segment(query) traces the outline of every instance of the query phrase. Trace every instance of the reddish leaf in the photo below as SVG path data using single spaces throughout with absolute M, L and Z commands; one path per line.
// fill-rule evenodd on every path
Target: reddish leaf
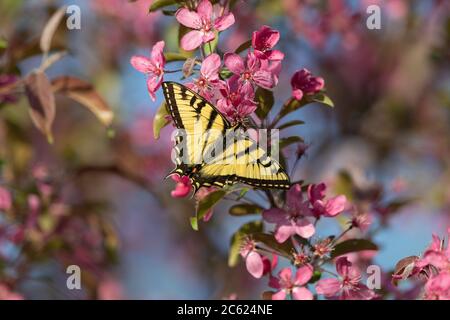
M 415 262 L 420 258 L 417 256 L 409 256 L 404 258 L 397 262 L 397 263 L 394 270 L 392 282 L 396 286 L 399 279 L 404 280 L 408 278 L 412 273 L 414 268 Z
M 95 90 L 91 84 L 78 78 L 67 76 L 62 76 L 52 80 L 52 87 L 54 92 L 63 94 L 84 106 L 97 116 L 96 117 L 106 126 L 111 124 L 114 114 L 108 105 L 100 95 Z
M 30 115 L 35 125 L 41 132 L 45 134 L 49 142 L 52 143 L 53 139 L 51 131 L 51 127 L 55 117 L 55 101 L 54 96 L 50 82 L 45 74 L 40 71 L 35 71 L 26 77 L 25 82 L 25 90 L 30 106 Z
M 54 35 L 56 31 L 58 26 L 60 23 L 66 12 L 66 7 L 62 7 L 56 11 L 48 21 L 45 26 L 42 33 L 40 40 L 40 47 L 43 52 L 46 53 L 50 50 L 51 42 Z

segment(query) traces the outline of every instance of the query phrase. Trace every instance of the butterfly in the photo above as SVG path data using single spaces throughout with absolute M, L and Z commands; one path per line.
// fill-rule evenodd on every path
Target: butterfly
M 267 151 L 245 133 L 239 124 L 233 125 L 210 103 L 204 98 L 184 85 L 174 82 L 163 82 L 162 86 L 167 108 L 175 125 L 182 134 L 175 136 L 176 145 L 174 146 L 176 167 L 168 175 L 177 174 L 181 176 L 188 176 L 194 189 L 194 195 L 201 186 L 214 186 L 221 187 L 238 183 L 242 183 L 262 189 L 276 188 L 281 189 L 290 189 L 290 182 L 287 173 L 275 159 L 267 155 Z

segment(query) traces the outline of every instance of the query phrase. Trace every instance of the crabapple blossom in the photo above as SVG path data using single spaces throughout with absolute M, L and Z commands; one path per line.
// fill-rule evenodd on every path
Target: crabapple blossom
M 274 78 L 272 72 L 267 68 L 267 64 L 263 65 L 261 61 L 256 57 L 254 53 L 248 52 L 245 62 L 242 57 L 235 53 L 227 53 L 224 57 L 224 61 L 226 66 L 234 75 L 244 86 L 249 86 L 256 85 L 263 88 L 268 89 L 273 88 L 275 84 Z M 251 90 L 246 88 L 245 90 Z
M 240 83 L 236 77 L 232 78 L 222 83 L 220 93 L 222 97 L 218 99 L 217 106 L 218 110 L 223 114 L 233 123 L 239 122 L 252 113 L 256 110 L 256 104 L 253 99 L 254 99 L 254 93 L 253 88 L 248 86 L 244 86 Z
M 284 54 L 278 50 L 271 50 L 278 42 L 280 38 L 280 33 L 276 30 L 272 29 L 268 26 L 263 25 L 258 31 L 253 32 L 252 39 L 252 46 L 254 50 L 256 57 L 260 59 L 277 60 L 281 60 L 284 58 Z
M 163 78 L 164 73 L 165 59 L 163 51 L 165 45 L 164 41 L 159 41 L 153 46 L 150 57 L 147 57 L 139 55 L 132 56 L 130 62 L 135 69 L 147 75 L 147 89 L 150 96 L 154 102 L 156 98 L 154 93 L 160 88 Z
M 376 297 L 376 294 L 365 285 L 361 283 L 361 274 L 357 267 L 352 264 L 346 257 L 341 257 L 336 260 L 336 269 L 341 279 L 332 278 L 322 279 L 317 282 L 316 287 L 316 292 L 328 298 L 333 297 L 338 297 L 343 300 L 370 300 Z
M 176 182 L 177 183 L 175 189 L 171 192 L 171 196 L 175 198 L 179 198 L 186 197 L 190 192 L 192 188 L 192 185 L 189 177 L 187 176 L 180 176 L 176 174 L 172 174 L 174 175 L 171 175 L 172 180 Z
M 312 266 L 308 264 L 299 268 L 296 272 L 294 279 L 292 279 L 292 272 L 291 268 L 284 268 L 278 273 L 278 277 L 272 277 L 270 281 L 269 285 L 275 289 L 280 290 L 271 296 L 273 300 L 284 300 L 286 296 L 291 295 L 294 300 L 313 300 L 313 296 L 312 292 L 305 287 L 305 286 L 311 278 L 313 274 L 313 270 Z
M 264 220 L 270 223 L 276 223 L 275 234 L 275 239 L 281 243 L 286 241 L 290 237 L 296 234 L 304 238 L 309 238 L 315 234 L 315 228 L 314 226 L 307 217 L 312 215 L 308 201 L 303 201 L 301 186 L 296 184 L 287 192 L 286 203 L 283 209 L 275 208 L 268 209 L 263 212 L 263 216 Z
M 328 200 L 324 202 L 326 186 L 323 182 L 318 185 L 313 184 L 308 186 L 308 197 L 310 202 L 312 206 L 312 211 L 314 216 L 318 218 L 321 216 L 329 217 L 333 217 L 344 211 L 347 201 L 345 195 L 339 195 Z
M 300 100 L 302 99 L 304 95 L 310 94 L 314 94 L 318 92 L 324 88 L 324 82 L 323 78 L 319 77 L 314 77 L 309 70 L 305 69 L 300 70 L 295 72 L 291 79 L 292 95 L 295 99 Z
M 175 17 L 179 23 L 189 28 L 193 29 L 183 36 L 181 40 L 181 47 L 185 50 L 190 51 L 196 49 L 202 44 L 210 42 L 216 38 L 216 33 L 225 30 L 235 23 L 235 19 L 233 13 L 220 14 L 221 8 L 216 6 L 214 9 L 209 0 L 201 0 L 197 7 L 197 11 L 191 11 L 186 8 L 182 8 L 177 11 Z
M 205 98 L 211 100 L 216 92 L 216 88 L 219 84 L 219 71 L 221 64 L 220 55 L 213 53 L 204 59 L 201 66 L 199 78 L 194 79 L 194 81 L 187 84 L 188 87 L 197 92 Z

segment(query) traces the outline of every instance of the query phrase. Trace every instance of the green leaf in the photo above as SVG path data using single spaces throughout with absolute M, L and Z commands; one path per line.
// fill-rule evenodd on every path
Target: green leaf
M 323 104 L 330 107 L 334 107 L 334 103 L 333 102 L 328 96 L 323 93 L 318 93 L 310 97 L 307 97 L 307 101 L 316 102 Z
M 220 75 L 221 79 L 226 80 L 224 79 L 230 78 L 233 74 L 230 70 L 224 67 L 220 71 Z
M 245 224 L 240 227 L 238 231 L 234 233 L 231 239 L 229 252 L 228 263 L 229 266 L 232 267 L 236 266 L 239 260 L 240 254 L 240 250 L 244 239 L 248 236 L 253 234 L 258 233 L 263 231 L 263 225 L 261 221 L 253 221 Z
M 315 102 L 320 103 L 326 105 L 330 107 L 334 107 L 334 103 L 332 101 L 328 96 L 321 92 L 313 95 L 305 95 L 301 100 L 297 100 L 292 98 L 287 101 L 283 106 L 281 109 L 279 116 L 278 116 L 280 119 L 286 115 L 303 107 L 308 104 Z
M 311 278 L 308 282 L 308 283 L 312 284 L 316 282 L 321 279 L 322 273 L 320 271 L 316 270 L 315 270 L 312 277 Z
M 369 240 L 365 239 L 350 239 L 339 243 L 335 246 L 333 251 L 331 253 L 331 258 L 334 258 L 348 253 L 361 251 L 366 250 L 378 250 L 378 246 Z
M 292 255 L 292 253 L 296 252 L 295 247 L 293 246 L 291 241 L 285 241 L 284 243 L 280 243 L 275 239 L 273 234 L 259 233 L 257 233 L 252 235 L 252 237 L 255 241 L 263 243 L 263 244 L 272 249 L 276 251 L 285 255 L 290 256 Z
M 242 52 L 250 47 L 252 43 L 252 40 L 249 40 L 245 42 L 240 45 L 235 51 L 236 54 L 238 54 Z
M 155 0 L 151 5 L 149 9 L 149 12 L 154 12 L 162 8 L 169 6 L 174 5 L 180 1 L 174 0 Z
M 256 110 L 256 114 L 260 119 L 264 119 L 267 116 L 274 104 L 274 99 L 273 92 L 269 90 L 261 88 L 257 88 L 255 95 L 255 99 L 258 105 L 257 109 Z
M 227 194 L 227 190 L 221 189 L 210 193 L 197 203 L 196 213 L 195 217 L 191 217 L 191 225 L 194 230 L 198 230 L 198 221 L 204 217 L 210 209 L 211 209 Z
M 189 58 L 191 55 L 184 53 L 168 52 L 164 53 L 164 54 L 166 62 L 183 61 Z
M 294 111 L 295 111 L 305 105 L 305 103 L 301 102 L 304 100 L 300 101 L 295 99 L 289 99 L 282 107 L 278 116 L 280 119 L 286 115 Z
M 170 120 L 165 116 L 169 115 L 166 104 L 164 101 L 160 106 L 157 112 L 154 117 L 153 122 L 153 133 L 155 140 L 159 139 L 161 129 L 170 123 Z
M 290 127 L 298 125 L 302 125 L 306 123 L 305 122 L 301 120 L 294 120 L 287 122 L 284 124 L 279 126 L 278 129 L 280 130 Z
M 198 221 L 197 217 L 190 217 L 190 223 L 193 230 L 198 231 Z
M 233 205 L 229 210 L 229 214 L 235 216 L 240 216 L 252 214 L 257 214 L 262 212 L 263 208 L 257 205 L 249 204 L 236 204 L 238 205 Z
M 304 141 L 301 137 L 297 136 L 292 136 L 288 137 L 280 139 L 279 146 L 279 148 L 280 150 L 290 145 L 295 143 L 304 142 Z
M 238 201 L 246 195 L 246 193 L 251 189 L 247 188 L 243 188 L 240 193 L 236 200 Z

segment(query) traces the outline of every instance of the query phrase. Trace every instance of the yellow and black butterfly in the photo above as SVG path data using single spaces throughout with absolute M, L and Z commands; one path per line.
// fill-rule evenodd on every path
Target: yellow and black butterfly
M 175 137 L 176 144 L 174 148 L 176 167 L 169 175 L 176 174 L 189 177 L 195 192 L 202 186 L 216 186 L 220 187 L 237 183 L 242 183 L 264 189 L 273 188 L 286 189 L 290 187 L 289 177 L 277 161 L 268 156 L 266 151 L 247 135 L 243 134 L 239 125 L 233 125 L 211 104 L 203 97 L 181 84 L 173 82 L 163 82 L 162 86 L 168 110 L 177 128 L 185 133 Z M 210 161 L 203 161 L 207 155 Z M 225 139 L 231 135 L 234 135 L 232 139 Z M 184 141 L 184 147 L 178 147 Z

